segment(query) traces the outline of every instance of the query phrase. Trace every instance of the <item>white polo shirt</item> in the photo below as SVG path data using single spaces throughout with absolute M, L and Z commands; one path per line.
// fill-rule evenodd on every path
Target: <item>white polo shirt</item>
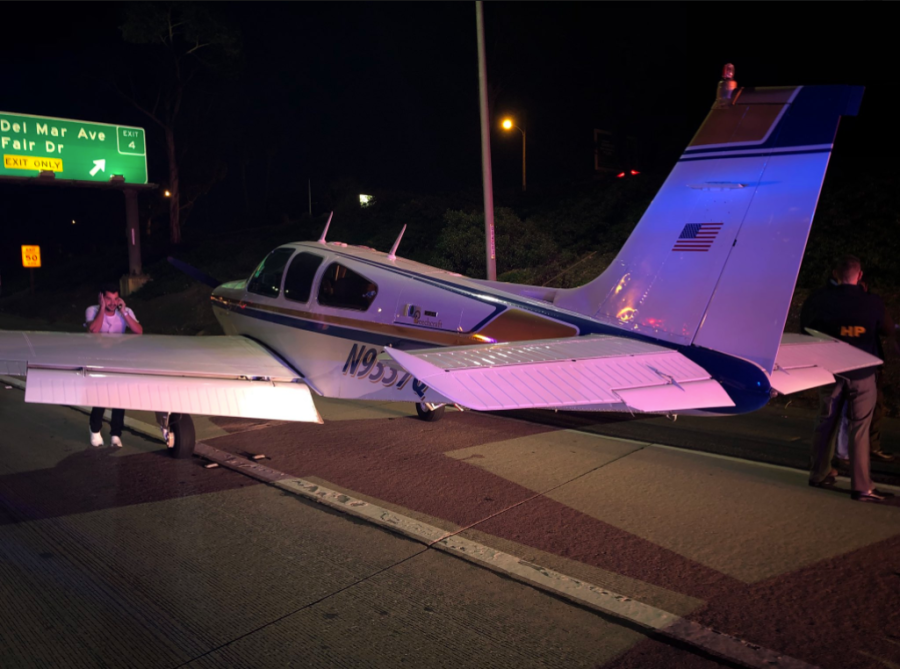
M 103 323 L 100 330 L 101 333 L 110 333 L 119 334 L 123 333 L 128 329 L 128 325 L 123 314 L 118 310 L 112 315 L 104 313 Z M 87 328 L 91 322 L 93 322 L 97 315 L 99 309 L 99 305 L 94 305 L 86 309 L 85 316 L 86 321 L 83 326 Z M 138 322 L 133 312 L 130 308 L 126 307 L 124 310 L 131 318 Z

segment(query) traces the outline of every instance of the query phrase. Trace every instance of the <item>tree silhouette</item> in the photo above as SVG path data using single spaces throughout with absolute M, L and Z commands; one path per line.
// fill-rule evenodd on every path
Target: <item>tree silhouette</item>
M 125 42 L 141 46 L 135 51 L 136 58 L 128 63 L 128 73 L 120 75 L 116 89 L 163 131 L 168 173 L 170 242 L 179 245 L 182 240 L 182 215 L 225 174 L 223 164 L 208 156 L 199 161 L 191 188 L 182 188 L 182 163 L 190 141 L 202 142 L 205 129 L 213 125 L 210 115 L 217 89 L 240 71 L 242 60 L 241 34 L 215 4 L 189 2 L 136 2 L 126 4 L 124 23 L 120 27 Z M 184 132 L 189 125 L 192 132 Z

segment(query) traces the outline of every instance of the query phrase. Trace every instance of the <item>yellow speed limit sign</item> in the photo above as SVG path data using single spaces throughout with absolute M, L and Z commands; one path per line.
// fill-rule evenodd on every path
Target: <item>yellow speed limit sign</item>
M 21 247 L 22 251 L 22 259 L 23 267 L 28 268 L 37 268 L 41 267 L 40 248 L 39 246 L 26 246 L 24 245 Z

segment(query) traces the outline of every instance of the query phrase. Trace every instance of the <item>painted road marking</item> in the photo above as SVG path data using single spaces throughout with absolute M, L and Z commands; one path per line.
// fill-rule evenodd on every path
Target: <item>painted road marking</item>
M 306 480 L 294 477 L 200 442 L 194 451 L 200 456 L 289 492 L 374 524 L 450 554 L 591 609 L 636 624 L 649 631 L 691 645 L 716 656 L 754 668 L 781 667 L 793 669 L 813 669 L 812 665 L 715 630 L 631 598 L 458 536 L 465 528 L 450 532 Z

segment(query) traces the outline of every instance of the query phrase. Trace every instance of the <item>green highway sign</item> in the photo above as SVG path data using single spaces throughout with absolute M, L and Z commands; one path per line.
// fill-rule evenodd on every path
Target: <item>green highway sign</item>
M 57 179 L 99 182 L 107 182 L 115 175 L 123 176 L 126 183 L 144 184 L 148 182 L 146 158 L 145 132 L 142 128 L 0 112 L 0 176 L 35 177 L 45 171 L 54 172 Z

